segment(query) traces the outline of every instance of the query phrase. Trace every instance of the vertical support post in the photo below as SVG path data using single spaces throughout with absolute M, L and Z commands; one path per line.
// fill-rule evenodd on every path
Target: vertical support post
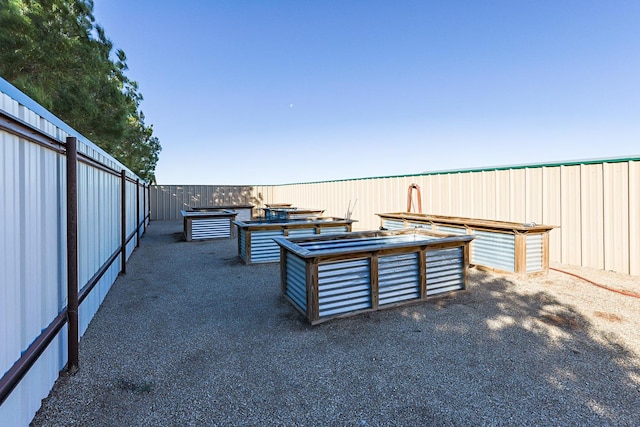
M 370 269 L 370 291 L 371 307 L 373 310 L 377 310 L 379 305 L 379 278 L 378 273 L 379 269 L 379 265 L 378 252 L 372 254 L 369 267 Z
M 139 189 L 140 184 L 140 180 L 136 178 L 136 229 L 135 227 L 136 233 L 136 248 L 139 247 L 140 235 L 140 187 Z
M 526 234 L 515 231 L 515 251 L 514 268 L 514 272 L 520 274 L 526 274 Z
M 427 265 L 426 260 L 427 254 L 427 250 L 425 246 L 423 246 L 418 253 L 418 258 L 419 280 L 419 298 L 424 300 L 427 296 Z
M 148 213 L 147 204 L 147 186 L 144 182 L 143 185 L 143 211 L 144 209 L 143 216 L 143 236 L 146 232 L 147 218 L 147 211 Z
M 542 234 L 542 270 L 545 275 L 549 273 L 549 235 L 550 231 L 548 230 Z
M 126 172 L 123 168 L 121 171 L 121 273 L 126 275 L 126 245 L 127 247 L 126 238 L 127 238 L 126 233 Z
M 462 266 L 463 272 L 462 270 L 463 276 L 463 285 L 462 290 L 466 290 L 468 288 L 469 280 L 469 268 L 471 256 L 471 242 L 465 242 L 462 247 L 462 251 L 463 261 Z
M 287 289 L 287 252 L 284 247 L 280 247 L 280 275 L 281 291 L 282 295 L 286 295 Z
M 245 247 L 244 245 L 245 251 L 245 262 L 248 266 L 252 261 L 251 245 L 252 233 L 248 228 L 245 228 Z M 239 236 L 238 241 L 240 241 L 241 240 Z
M 67 189 L 67 199 L 66 203 L 67 213 L 67 308 L 68 330 L 68 357 L 67 370 L 70 374 L 74 374 L 78 370 L 79 362 L 79 349 L 78 345 L 79 339 L 78 314 L 78 237 L 78 189 L 77 166 L 77 139 L 74 137 L 66 137 Z
M 319 287 L 318 280 L 319 282 L 318 262 L 317 258 L 309 260 L 305 260 L 306 266 L 306 281 L 307 303 L 307 318 L 313 326 L 319 319 Z

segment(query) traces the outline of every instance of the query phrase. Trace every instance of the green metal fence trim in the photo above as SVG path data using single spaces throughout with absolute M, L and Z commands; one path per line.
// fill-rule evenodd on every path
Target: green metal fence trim
M 547 167 L 587 165 L 610 163 L 619 163 L 640 161 L 640 155 L 637 156 L 610 158 L 577 160 L 527 164 L 484 167 L 461 169 L 433 171 L 411 174 L 354 178 L 336 180 L 299 182 L 272 185 L 266 184 L 261 184 L 257 186 L 277 187 L 294 185 L 309 184 L 329 183 L 353 181 L 359 181 L 379 179 L 400 178 L 440 175 L 445 175 L 466 173 L 511 170 L 540 168 Z

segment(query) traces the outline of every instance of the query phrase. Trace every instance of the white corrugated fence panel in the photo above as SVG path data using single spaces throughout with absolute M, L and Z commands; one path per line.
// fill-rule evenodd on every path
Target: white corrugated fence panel
M 2 187 L 0 215 L 3 223 L 0 238 L 2 249 L 2 276 L 0 306 L 0 323 L 2 327 L 2 344 L 0 352 L 0 373 L 6 373 L 25 351 L 58 314 L 66 302 L 62 280 L 66 281 L 66 254 L 59 251 L 59 235 L 65 231 L 63 227 L 65 211 L 61 209 L 59 203 L 65 204 L 64 195 L 56 184 L 61 180 L 58 155 L 54 152 L 28 142 L 6 132 L 0 131 L 2 146 L 0 153 L 0 164 L 2 168 Z M 39 407 L 41 399 L 47 395 L 65 362 L 60 346 L 60 339 L 56 338 L 48 350 L 38 359 L 32 369 L 0 408 L 0 425 L 5 420 L 16 421 L 17 425 L 27 425 Z
M 3 339 L 0 348 L 0 372 L 5 373 L 16 363 L 23 353 L 66 306 L 66 158 L 54 150 L 22 139 L 9 131 L 1 130 L 0 135 L 0 161 L 1 171 L 0 218 L 4 224 L 0 228 L 2 281 L 0 285 L 0 331 Z M 119 245 L 119 178 L 78 163 L 79 286 L 84 286 Z M 65 326 L 40 356 L 0 408 L 0 425 L 28 425 L 43 399 L 48 393 L 67 359 L 67 330 Z M 78 151 L 116 170 L 121 170 L 124 166 L 0 78 L 0 107 L 10 120 L 20 120 L 32 126 L 32 132 L 52 137 L 63 145 L 67 136 L 72 135 L 78 137 Z M 84 331 L 119 271 L 117 263 L 105 275 L 89 296 L 79 307 L 80 335 Z M 133 232 L 135 220 L 135 210 L 127 213 Z M 135 195 L 127 200 L 135 208 Z

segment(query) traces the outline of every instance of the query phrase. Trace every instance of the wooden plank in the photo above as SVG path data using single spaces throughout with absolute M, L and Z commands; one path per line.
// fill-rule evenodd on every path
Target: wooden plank
M 520 233 L 515 233 L 515 273 L 522 274 L 526 274 L 526 234 Z
M 472 218 L 425 214 L 413 213 L 403 213 L 389 213 L 375 214 L 383 218 L 392 219 L 396 219 L 405 221 L 405 228 L 407 221 L 422 222 L 426 224 L 453 225 L 464 227 L 468 226 L 475 227 L 485 227 L 497 230 L 501 229 L 506 230 L 531 231 L 547 231 L 558 227 L 553 225 L 547 225 L 537 224 L 533 226 L 529 226 L 522 223 L 506 221 Z
M 191 218 L 185 217 L 184 217 L 183 221 L 184 229 L 185 239 L 188 243 L 192 241 L 192 223 Z
M 374 252 L 369 259 L 370 279 L 370 288 L 371 306 L 372 310 L 377 310 L 379 305 L 379 265 L 378 254 Z
M 287 239 L 279 238 L 273 239 L 277 244 L 287 247 L 301 257 L 306 258 L 312 258 L 322 256 L 332 256 L 336 254 L 341 255 L 346 252 L 359 253 L 382 251 L 388 253 L 408 247 L 425 246 L 446 246 L 452 243 L 456 245 L 460 242 L 467 242 L 473 240 L 473 235 L 444 235 L 425 230 L 399 230 L 397 231 L 381 231 L 362 233 L 346 233 L 337 235 L 311 236 Z M 393 239 L 393 236 L 403 235 L 415 236 L 420 240 L 414 240 Z M 425 240 L 425 236 L 430 237 Z
M 318 291 L 319 293 L 318 280 L 319 277 L 318 272 L 318 263 L 316 259 L 306 263 L 307 287 L 307 317 L 309 321 L 313 323 L 319 319 L 319 298 Z
M 251 243 L 252 235 L 251 231 L 247 230 L 244 232 L 246 233 L 245 244 L 245 262 L 246 264 L 250 264 L 252 260 L 251 249 Z
M 463 247 L 463 264 L 462 268 L 463 284 L 462 289 L 466 291 L 469 281 L 469 270 L 470 260 L 471 248 L 470 244 L 465 244 Z
M 283 226 L 291 229 L 300 228 L 312 228 L 316 226 L 324 227 L 325 226 L 343 226 L 352 224 L 356 220 L 332 217 L 314 217 L 312 218 L 284 220 L 256 220 L 242 221 L 236 220 L 234 224 L 241 228 L 255 229 L 260 230 L 268 230 L 281 229 Z

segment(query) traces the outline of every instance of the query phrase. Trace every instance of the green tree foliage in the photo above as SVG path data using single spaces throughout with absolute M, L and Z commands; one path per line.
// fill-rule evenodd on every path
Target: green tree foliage
M 0 0 L 0 75 L 120 161 L 143 179 L 154 181 L 154 173 L 161 147 L 157 138 L 153 136 L 153 127 L 145 123 L 140 104 L 143 98 L 138 89 L 138 84 L 126 77 L 126 54 L 121 50 L 115 50 L 104 29 L 95 23 L 92 0 Z

